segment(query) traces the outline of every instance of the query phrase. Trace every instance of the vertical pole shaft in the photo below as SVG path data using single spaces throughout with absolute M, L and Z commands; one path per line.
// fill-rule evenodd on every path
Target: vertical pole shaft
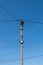
M 22 44 L 22 39 L 24 38 L 22 36 L 24 36 L 22 35 L 23 32 L 22 32 L 22 30 L 20 30 L 20 40 L 21 42 L 20 42 L 20 65 L 23 65 L 23 44 Z M 21 32 L 22 32 L 22 33 Z
M 20 21 L 20 65 L 23 65 L 23 21 Z
M 23 65 L 23 47 L 21 43 L 20 46 L 20 65 Z

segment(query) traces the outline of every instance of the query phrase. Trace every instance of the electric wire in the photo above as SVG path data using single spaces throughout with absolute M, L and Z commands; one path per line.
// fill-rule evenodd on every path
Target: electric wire
M 13 18 L 15 17 L 3 6 L 0 2 L 0 7 L 2 7 L 8 14 L 9 15 Z
M 27 57 L 24 59 L 31 59 L 36 58 L 43 57 L 43 55 L 35 55 L 37 56 Z
M 39 24 L 43 24 L 43 22 L 34 21 L 30 20 L 24 20 L 25 22 L 32 23 Z
M 15 22 L 20 20 L 18 19 L 13 20 L 15 19 L 8 19 L 10 20 L 3 19 L 5 20 L 0 20 L 0 22 L 13 22 L 11 21 Z
M 16 40 L 12 41 L 0 41 L 1 42 L 13 42 L 18 41 L 20 40 Z
M 43 24 L 43 22 L 39 22 L 30 20 L 26 20 L 25 18 L 25 20 L 23 19 L 24 22 L 29 22 L 39 24 Z M 14 19 L 14 16 L 3 6 L 0 2 L 0 6 L 11 16 L 12 16 L 13 19 Z M 4 20 L 0 20 L 0 22 L 4 22 L 7 21 L 5 22 L 10 21 L 21 21 L 16 19 L 14 20 Z
M 14 47 L 15 48 L 20 46 L 0 46 L 0 48 L 3 47 Z
M 0 10 L 1 15 L 3 15 L 4 17 L 4 15 Z
M 0 20 L 0 22 L 13 22 L 11 21 L 16 22 L 17 21 L 18 22 L 22 19 L 7 19 L 9 20 L 5 19 L 4 20 Z M 23 20 L 24 22 L 25 24 L 25 22 L 30 23 L 39 24 L 43 24 L 43 22 L 34 21 L 28 20 Z
M 41 57 L 43 57 L 43 55 L 39 55 L 35 56 L 29 57 L 24 58 L 24 60 L 33 59 Z M 20 61 L 20 59 L 17 59 L 13 60 L 0 60 L 0 62 L 15 62 Z

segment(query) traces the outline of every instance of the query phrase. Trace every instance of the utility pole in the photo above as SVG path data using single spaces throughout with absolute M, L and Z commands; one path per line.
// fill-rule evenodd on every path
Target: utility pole
M 24 44 L 23 35 L 23 31 L 24 21 L 21 20 L 20 23 L 20 65 L 23 65 L 23 42 Z

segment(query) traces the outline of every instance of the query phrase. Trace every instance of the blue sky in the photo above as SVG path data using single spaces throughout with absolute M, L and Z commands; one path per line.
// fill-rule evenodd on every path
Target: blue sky
M 43 22 L 43 0 L 0 0 L 0 5 L 1 3 L 0 8 L 0 20 L 7 19 L 26 19 L 39 22 Z M 20 58 L 20 47 L 19 38 L 20 40 L 19 35 L 19 22 L 15 22 L 11 21 L 12 22 L 0 22 L 0 60 L 15 60 Z M 24 58 L 29 57 L 40 55 L 43 55 L 43 24 L 35 24 L 27 22 L 25 22 L 24 27 L 24 34 L 23 32 L 24 36 Z M 38 58 L 33 58 L 24 60 L 24 65 L 27 65 L 25 64 L 30 65 L 43 65 L 43 57 L 36 57 Z M 20 61 L 10 61 L 8 62 L 4 61 L 0 61 L 0 65 L 20 65 Z M 4 9 L 6 9 L 12 14 L 10 14 Z

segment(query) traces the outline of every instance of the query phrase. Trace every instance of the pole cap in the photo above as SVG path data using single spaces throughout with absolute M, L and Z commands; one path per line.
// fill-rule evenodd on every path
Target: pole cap
M 23 28 L 24 23 L 23 19 L 22 21 L 21 19 L 20 24 Z

